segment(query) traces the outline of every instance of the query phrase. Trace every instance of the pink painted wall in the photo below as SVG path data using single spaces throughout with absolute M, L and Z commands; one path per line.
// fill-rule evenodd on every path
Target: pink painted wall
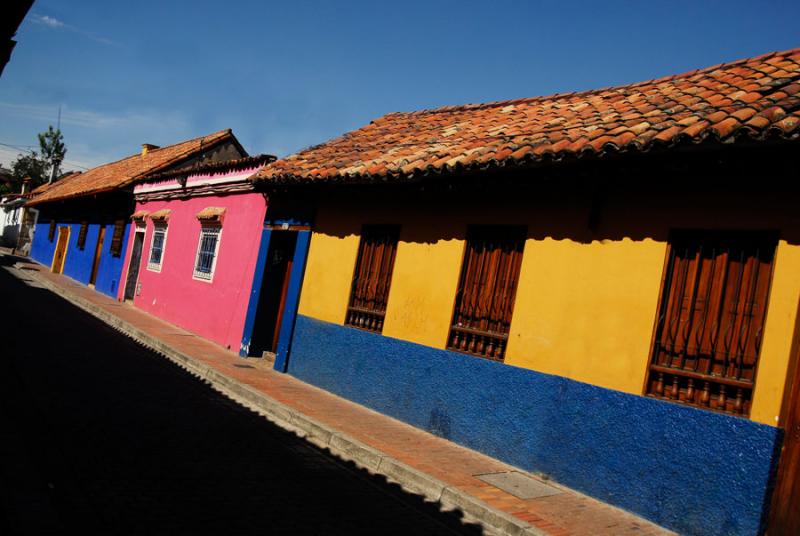
M 241 341 L 266 209 L 264 197 L 260 193 L 247 192 L 222 195 L 209 195 L 185 199 L 153 201 L 136 204 L 136 211 L 144 210 L 150 213 L 163 209 L 171 210 L 160 273 L 147 269 L 154 224 L 148 218 L 138 281 L 142 292 L 134 298 L 134 305 L 158 317 L 238 352 Z M 215 268 L 212 282 L 192 278 L 201 228 L 196 214 L 206 207 L 226 207 Z M 119 299 L 123 296 L 133 239 L 129 240 Z M 131 234 L 136 229 L 131 225 Z

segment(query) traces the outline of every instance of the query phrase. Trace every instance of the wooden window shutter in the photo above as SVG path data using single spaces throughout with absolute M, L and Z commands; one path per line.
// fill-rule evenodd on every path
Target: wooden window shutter
M 84 221 L 81 223 L 77 240 L 77 246 L 79 250 L 84 250 L 85 248 L 86 241 L 88 229 L 88 222 Z
M 120 257 L 122 252 L 122 246 L 125 227 L 125 220 L 116 220 L 114 223 L 114 229 L 113 231 L 110 249 L 112 256 L 116 257 Z
M 53 219 L 50 222 L 48 232 L 48 240 L 49 242 L 53 242 L 55 237 L 56 225 L 56 221 L 57 220 Z
M 466 248 L 456 300 L 454 314 L 447 345 L 448 349 L 500 361 L 504 359 L 527 231 L 524 226 L 472 226 L 468 231 Z
M 777 235 L 766 232 L 674 232 L 670 242 L 669 257 L 646 393 L 652 396 L 706 408 L 745 416 L 749 414 L 766 313 Z
M 358 256 L 354 273 L 350 299 L 345 322 L 347 325 L 378 333 L 382 332 L 399 234 L 399 225 L 363 225 Z

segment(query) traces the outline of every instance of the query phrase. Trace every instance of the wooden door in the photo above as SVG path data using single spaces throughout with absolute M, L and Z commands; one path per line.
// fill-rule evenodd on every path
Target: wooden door
M 784 428 L 785 432 L 784 444 L 779 465 L 776 487 L 773 495 L 771 519 L 767 535 L 772 536 L 795 536 L 800 534 L 800 366 L 796 366 L 790 394 L 788 413 Z
M 59 274 L 63 273 L 68 242 L 69 242 L 70 228 L 66 226 L 63 226 L 58 228 L 58 236 L 51 271 Z
M 132 300 L 136 293 L 136 288 L 140 266 L 144 239 L 144 232 L 135 232 L 133 245 L 127 277 L 124 295 L 124 300 Z
M 105 226 L 101 225 L 99 232 L 95 250 L 91 274 L 89 283 L 92 287 L 95 285 L 101 257 L 105 233 Z

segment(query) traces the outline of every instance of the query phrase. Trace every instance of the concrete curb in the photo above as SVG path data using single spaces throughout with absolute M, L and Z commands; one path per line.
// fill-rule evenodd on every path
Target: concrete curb
M 476 522 L 495 534 L 514 536 L 546 536 L 546 533 L 524 521 L 491 506 L 473 496 L 447 484 L 304 414 L 199 361 L 191 356 L 174 349 L 163 341 L 146 333 L 102 308 L 39 275 L 38 270 L 24 270 L 24 273 L 51 291 L 146 347 L 165 357 L 193 375 L 206 381 L 216 390 L 236 402 L 258 413 L 280 427 L 293 432 L 315 445 L 329 451 L 340 459 L 351 462 L 372 473 L 381 475 L 408 491 L 440 504 L 444 510 L 460 509 L 466 520 Z

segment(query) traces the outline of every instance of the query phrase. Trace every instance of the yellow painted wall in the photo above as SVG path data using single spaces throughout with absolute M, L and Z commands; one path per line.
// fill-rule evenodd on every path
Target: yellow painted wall
M 409 202 L 394 201 L 390 206 L 339 199 L 328 200 L 319 211 L 312 238 L 300 305 L 300 314 L 343 325 L 363 223 L 393 223 L 402 225 L 384 325 L 383 335 L 443 349 L 446 345 L 464 249 L 464 237 L 468 224 L 527 224 L 528 232 L 505 362 L 510 365 L 527 368 L 637 395 L 643 394 L 650 356 L 669 232 L 672 225 L 687 228 L 782 228 L 783 221 L 770 221 L 770 214 L 789 214 L 786 207 L 755 214 L 747 196 L 729 201 L 730 212 L 722 216 L 709 213 L 710 200 L 698 197 L 693 206 L 685 202 L 678 220 L 673 212 L 674 202 L 665 196 L 648 198 L 649 206 L 623 192 L 613 203 L 607 203 L 600 227 L 588 232 L 587 219 L 590 203 L 579 196 L 529 199 L 519 198 L 493 204 L 490 200 Z M 751 414 L 753 420 L 774 426 L 780 411 L 800 295 L 800 246 L 783 241 L 778 249 Z
M 317 218 L 317 225 L 329 233 L 312 232 L 298 312 L 303 315 L 338 324 L 344 324 L 351 287 L 353 272 L 358 252 L 360 225 L 354 223 L 349 226 L 347 221 L 328 221 L 326 212 L 321 211 Z
M 403 241 L 403 231 L 398 246 L 383 333 L 384 335 L 439 348 L 445 347 L 451 321 L 464 247 L 464 239 L 443 239 L 433 243 L 422 243 Z
M 616 241 L 605 240 L 580 243 L 567 239 L 557 240 L 547 238 L 543 240 L 528 240 L 526 244 L 505 362 L 510 364 L 634 394 L 642 394 L 648 360 L 666 248 L 666 244 L 649 239 L 634 241 L 627 239 Z
M 790 245 L 782 239 L 779 244 L 774 267 L 763 339 L 759 360 L 750 419 L 767 424 L 776 425 L 779 419 L 785 384 L 791 353 L 792 338 L 795 328 L 798 303 L 800 299 L 800 245 Z

